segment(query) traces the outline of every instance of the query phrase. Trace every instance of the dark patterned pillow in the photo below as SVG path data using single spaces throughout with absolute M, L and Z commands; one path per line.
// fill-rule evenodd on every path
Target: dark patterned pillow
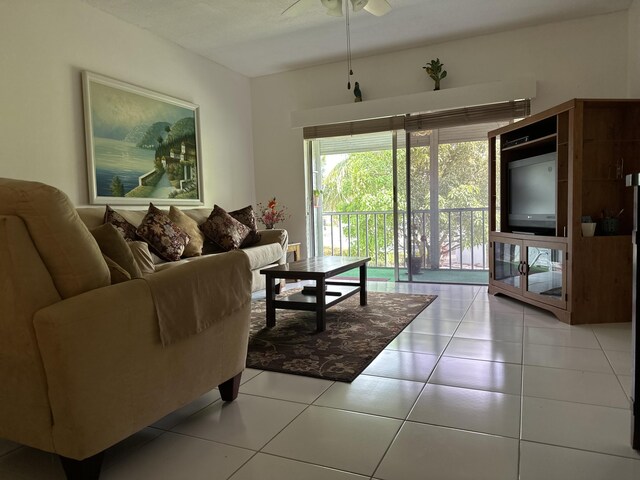
M 246 247 L 256 244 L 261 238 L 261 234 L 257 230 L 257 224 L 255 214 L 252 206 L 251 205 L 232 212 L 228 212 L 233 218 L 250 228 L 250 231 L 246 238 L 240 247 Z
M 200 227 L 206 237 L 226 251 L 237 249 L 241 246 L 251 231 L 250 228 L 232 217 L 223 209 L 216 204 L 213 210 L 208 218 Z
M 190 239 L 188 235 L 179 228 L 166 214 L 150 203 L 148 211 L 141 223 L 136 230 L 137 235 L 147 243 L 152 251 L 162 258 L 169 261 L 178 261 Z
M 109 223 L 113 225 L 123 237 L 126 241 L 133 241 L 137 240 L 136 227 L 130 223 L 120 214 L 107 205 L 105 211 L 104 219 L 104 223 Z

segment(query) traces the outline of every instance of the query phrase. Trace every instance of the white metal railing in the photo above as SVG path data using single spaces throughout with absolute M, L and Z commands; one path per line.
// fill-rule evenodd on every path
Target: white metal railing
M 488 270 L 488 207 L 478 208 L 455 208 L 439 209 L 432 215 L 430 210 L 416 210 L 412 212 L 411 226 L 413 234 L 411 238 L 412 257 L 417 257 L 424 267 L 447 269 Z M 371 256 L 371 266 L 384 267 L 393 267 L 395 255 L 393 211 L 360 211 L 356 212 L 322 212 L 323 226 L 322 246 L 325 255 L 364 256 Z M 398 253 L 400 266 L 406 265 L 409 240 L 407 233 L 407 213 L 399 210 L 398 227 Z M 435 230 L 430 227 L 434 219 L 437 223 Z

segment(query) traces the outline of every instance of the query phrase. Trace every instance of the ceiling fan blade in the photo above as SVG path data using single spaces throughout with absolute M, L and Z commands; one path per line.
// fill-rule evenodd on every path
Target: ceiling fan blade
M 392 7 L 387 0 L 369 0 L 364 8 L 368 12 L 376 16 L 382 16 L 386 14 L 390 11 Z
M 357 12 L 361 10 L 367 5 L 368 1 L 369 0 L 351 0 L 352 7 L 354 12 Z
M 312 4 L 314 0 L 295 0 L 292 4 L 283 11 L 282 11 L 281 15 L 291 17 L 300 15 L 304 13 Z

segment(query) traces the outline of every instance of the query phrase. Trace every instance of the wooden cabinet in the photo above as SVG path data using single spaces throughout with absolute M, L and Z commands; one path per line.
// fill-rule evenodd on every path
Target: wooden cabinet
M 552 237 L 545 237 L 537 236 L 533 238 L 516 234 L 508 234 L 493 232 L 491 236 L 490 247 L 490 260 L 491 284 L 503 291 L 509 292 L 518 298 L 525 299 L 534 305 L 554 311 L 559 318 L 566 321 L 567 292 L 566 288 L 567 280 L 567 243 Z
M 506 295 L 547 310 L 566 323 L 624 322 L 631 320 L 632 256 L 631 231 L 632 227 L 633 199 L 631 189 L 625 188 L 624 175 L 640 170 L 640 100 L 588 100 L 576 99 L 489 133 L 490 157 L 490 270 L 489 293 Z M 509 168 L 526 159 L 549 154 L 555 158 L 555 218 L 544 229 L 521 232 L 513 218 L 511 202 L 517 203 L 519 191 L 510 191 Z M 595 237 L 582 237 L 581 218 L 588 215 L 598 224 Z M 616 217 L 617 227 L 615 234 L 608 234 L 602 221 L 603 217 Z

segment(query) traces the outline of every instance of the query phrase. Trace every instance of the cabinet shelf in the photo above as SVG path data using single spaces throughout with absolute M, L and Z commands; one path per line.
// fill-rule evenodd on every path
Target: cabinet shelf
M 534 146 L 539 146 L 541 145 L 555 143 L 554 141 L 557 137 L 557 134 L 553 133 L 555 134 L 551 134 L 514 145 L 502 148 L 501 149 L 503 152 L 530 148 Z

